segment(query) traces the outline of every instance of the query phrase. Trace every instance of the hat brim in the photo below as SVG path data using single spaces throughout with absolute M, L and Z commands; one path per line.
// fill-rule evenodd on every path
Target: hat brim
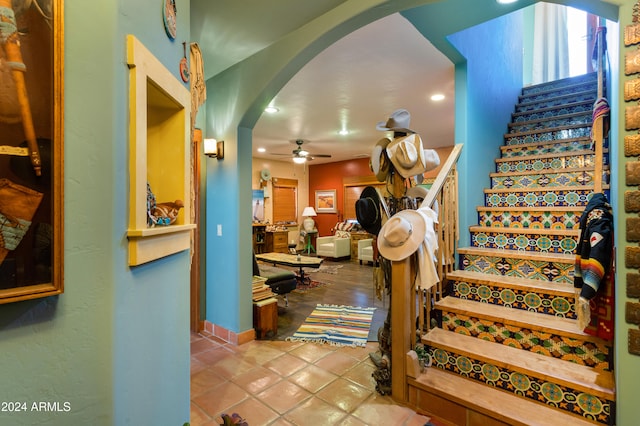
M 380 131 L 389 131 L 406 133 L 411 134 L 417 133 L 417 132 L 411 129 L 398 127 L 394 128 L 390 128 L 386 126 L 386 122 L 380 122 L 376 125 L 376 129 Z
M 386 155 L 386 147 L 392 141 L 388 138 L 382 138 L 377 142 L 372 151 L 370 161 L 371 165 L 371 169 L 375 176 L 378 181 L 383 182 L 385 181 L 388 174 L 389 168 L 389 161 Z
M 377 241 L 378 249 L 381 255 L 388 260 L 395 261 L 403 260 L 413 254 L 424 241 L 426 233 L 426 224 L 424 219 L 421 214 L 412 209 L 408 209 L 397 212 L 393 217 L 398 216 L 402 216 L 411 223 L 412 231 L 410 236 L 405 243 L 400 246 L 390 246 L 384 237 L 384 231 L 387 226 L 392 223 L 391 218 L 381 227 Z
M 428 192 L 427 188 L 426 188 L 422 186 L 413 186 L 407 190 L 405 195 L 410 198 L 422 198 L 422 199 L 426 198 Z
M 377 236 L 380 231 L 382 224 L 382 217 L 380 209 L 380 199 L 377 192 L 374 187 L 368 186 L 364 188 L 361 194 L 360 199 L 364 199 L 368 198 L 372 199 L 377 212 L 376 217 L 376 221 L 370 224 L 362 223 L 362 217 L 359 217 L 358 213 L 358 209 L 356 209 L 356 214 L 359 224 L 369 233 Z
M 417 133 L 403 137 L 394 139 L 391 144 L 388 145 L 386 149 L 388 157 L 398 173 L 404 178 L 408 178 L 425 172 L 426 168 L 423 146 L 421 138 Z M 414 138 L 418 140 L 414 142 L 416 145 L 416 152 L 418 156 L 416 163 L 408 169 L 398 162 L 395 156 L 397 150 L 401 143 L 402 143 L 409 138 Z

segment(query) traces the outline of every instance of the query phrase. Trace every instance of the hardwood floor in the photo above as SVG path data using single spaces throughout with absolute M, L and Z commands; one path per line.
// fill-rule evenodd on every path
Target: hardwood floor
M 335 267 L 337 273 L 315 272 L 309 272 L 310 278 L 323 284 L 312 288 L 295 290 L 288 295 L 289 304 L 286 308 L 283 296 L 278 296 L 278 330 L 277 335 L 271 336 L 269 340 L 284 340 L 293 334 L 318 304 L 329 304 L 376 308 L 369 334 L 368 341 L 377 341 L 377 331 L 384 324 L 389 306 L 389 300 L 386 294 L 384 303 L 376 298 L 373 283 L 373 267 L 370 263 L 361 265 L 356 261 L 343 260 L 335 261 L 326 258 L 323 262 L 323 267 Z M 305 268 L 306 272 L 312 268 Z

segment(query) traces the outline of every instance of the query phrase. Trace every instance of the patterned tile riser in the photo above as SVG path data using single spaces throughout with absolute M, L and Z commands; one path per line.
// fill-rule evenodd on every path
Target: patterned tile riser
M 577 229 L 579 225 L 580 214 L 573 212 L 526 211 L 517 213 L 500 211 L 480 211 L 478 214 L 480 226 L 493 227 L 531 228 L 534 229 Z
M 525 103 L 545 100 L 566 95 L 570 95 L 577 92 L 593 91 L 597 91 L 597 81 L 593 81 L 578 85 L 566 87 L 566 86 L 556 88 L 556 90 L 549 90 L 541 91 L 540 93 L 526 94 L 520 98 L 520 103 Z
M 544 404 L 555 407 L 561 410 L 584 417 L 602 424 L 609 424 L 611 413 L 612 402 L 602 398 L 550 382 L 478 360 L 463 355 L 450 352 L 439 348 L 429 347 L 428 353 L 432 361 L 432 368 L 437 368 L 457 374 L 519 396 Z
M 491 177 L 491 189 L 505 189 L 512 188 L 516 189 L 538 187 L 578 186 L 589 185 L 593 180 L 593 171 L 581 171 L 577 172 L 572 172 L 552 173 L 529 175 L 519 176 Z
M 590 136 L 591 129 L 590 125 L 585 127 L 582 127 L 544 132 L 538 132 L 526 135 L 512 136 L 505 137 L 505 144 L 509 145 L 526 144 L 575 138 L 586 137 Z
M 546 209 L 562 206 L 578 206 L 582 207 L 586 206 L 592 194 L 591 190 L 577 188 L 570 190 L 556 190 L 553 192 L 542 189 L 533 189 L 526 191 L 518 191 L 507 193 L 485 193 L 485 206 L 490 207 L 538 207 Z
M 454 332 L 509 346 L 591 367 L 602 372 L 609 369 L 608 350 L 605 345 L 570 338 L 538 330 L 529 329 L 519 326 L 484 320 L 464 315 L 454 312 L 442 312 L 442 328 Z
M 483 232 L 471 232 L 471 246 L 476 247 L 497 249 L 518 250 L 530 252 L 549 253 L 557 253 L 572 254 L 576 250 L 578 237 L 574 237 L 558 235 L 519 234 L 507 232 L 502 232 L 501 228 L 495 228 L 495 231 Z
M 591 117 L 591 111 L 593 106 L 593 102 L 584 102 L 568 106 L 560 105 L 553 109 L 542 111 L 537 110 L 528 112 L 515 116 L 513 122 L 517 123 L 545 119 L 561 115 L 574 114 L 582 112 L 589 112 L 589 117 Z
M 552 282 L 568 284 L 573 284 L 574 274 L 574 267 L 573 263 L 556 262 L 548 261 L 537 261 L 529 259 L 511 258 L 494 256 L 466 254 L 461 254 L 460 263 L 460 269 L 468 271 L 519 278 L 530 279 L 534 279 Z
M 503 306 L 510 308 L 534 312 L 547 315 L 565 318 L 576 319 L 574 303 L 574 298 L 567 298 L 557 295 L 525 290 L 502 287 L 497 284 L 491 286 L 470 281 L 454 280 L 452 284 L 452 291 L 451 296 L 466 300 Z
M 546 171 L 559 172 L 559 169 L 572 168 L 593 167 L 595 162 L 595 155 L 591 154 L 569 155 L 547 158 L 536 158 L 522 159 L 518 158 L 510 159 L 504 161 L 496 162 L 496 172 L 505 173 L 514 172 L 537 171 Z
M 518 133 L 555 128 L 574 125 L 577 124 L 583 124 L 591 126 L 592 115 L 590 111 L 589 113 L 578 116 L 548 120 L 534 122 L 530 122 L 517 125 L 510 126 L 509 133 Z
M 592 143 L 588 140 L 582 140 L 584 141 L 559 142 L 552 144 L 533 146 L 527 146 L 511 145 L 511 148 L 502 150 L 502 158 L 514 158 L 524 156 L 529 156 L 549 154 L 560 153 L 567 153 L 575 151 L 581 151 L 590 149 Z
M 596 91 L 587 91 L 582 93 L 570 94 L 566 96 L 539 100 L 535 102 L 524 100 L 519 104 L 515 108 L 516 113 L 520 113 L 530 111 L 547 108 L 551 108 L 564 105 L 568 103 L 585 102 L 589 102 L 594 103 L 596 99 Z
M 560 80 L 537 85 L 523 88 L 521 93 L 524 95 L 532 94 L 540 92 L 546 92 L 558 88 L 563 88 L 567 86 L 567 81 Z M 595 75 L 591 74 L 586 74 L 582 76 L 571 80 L 571 85 L 575 87 L 576 85 L 585 84 L 597 84 L 597 79 Z

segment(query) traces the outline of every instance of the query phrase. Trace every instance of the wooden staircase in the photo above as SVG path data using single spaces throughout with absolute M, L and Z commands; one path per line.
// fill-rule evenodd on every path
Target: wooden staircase
M 594 155 L 590 148 L 592 109 L 596 96 L 596 73 L 524 88 L 496 164 L 496 173 L 490 174 L 491 188 L 485 190 L 484 206 L 478 207 L 478 226 L 470 227 L 471 245 L 458 250 L 459 270 L 449 273 L 445 296 L 435 306 L 440 325 L 421 337 L 433 363 L 422 375 L 409 381 L 409 401 L 413 405 L 458 425 L 555 425 L 614 424 L 615 399 L 611 344 L 583 333 L 577 328 L 573 284 L 573 265 L 579 232 L 579 218 L 594 189 Z

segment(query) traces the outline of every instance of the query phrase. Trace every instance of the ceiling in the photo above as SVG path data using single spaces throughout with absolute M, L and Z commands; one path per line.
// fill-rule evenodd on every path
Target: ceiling
M 454 65 L 440 50 L 446 50 L 445 35 L 509 12 L 517 7 L 499 5 L 493 0 L 450 0 L 416 8 L 405 16 L 414 16 L 420 31 L 406 18 L 398 13 L 387 16 L 357 30 L 334 43 L 306 64 L 281 90 L 270 103 L 280 110 L 274 114 L 263 113 L 253 129 L 253 151 L 255 157 L 291 162 L 288 156 L 296 147 L 295 140 L 305 140 L 304 148 L 312 154 L 330 154 L 332 158 L 316 158 L 310 164 L 338 161 L 368 156 L 376 142 L 387 134 L 376 129 L 376 123 L 385 121 L 395 109 L 404 108 L 411 113 L 411 128 L 421 136 L 425 149 L 454 145 Z M 207 79 L 275 42 L 284 36 L 343 3 L 355 0 L 316 0 L 312 1 L 286 0 L 215 0 L 191 0 L 191 37 L 200 44 Z M 429 98 L 435 93 L 443 94 L 445 99 L 436 103 Z M 459 10 L 468 10 L 472 3 L 478 13 L 461 14 Z M 342 128 L 350 132 L 346 135 L 337 134 Z M 256 151 L 260 147 L 267 149 L 264 155 Z M 530 5 L 535 0 L 520 0 Z M 433 40 L 441 49 L 436 48 L 429 40 Z

